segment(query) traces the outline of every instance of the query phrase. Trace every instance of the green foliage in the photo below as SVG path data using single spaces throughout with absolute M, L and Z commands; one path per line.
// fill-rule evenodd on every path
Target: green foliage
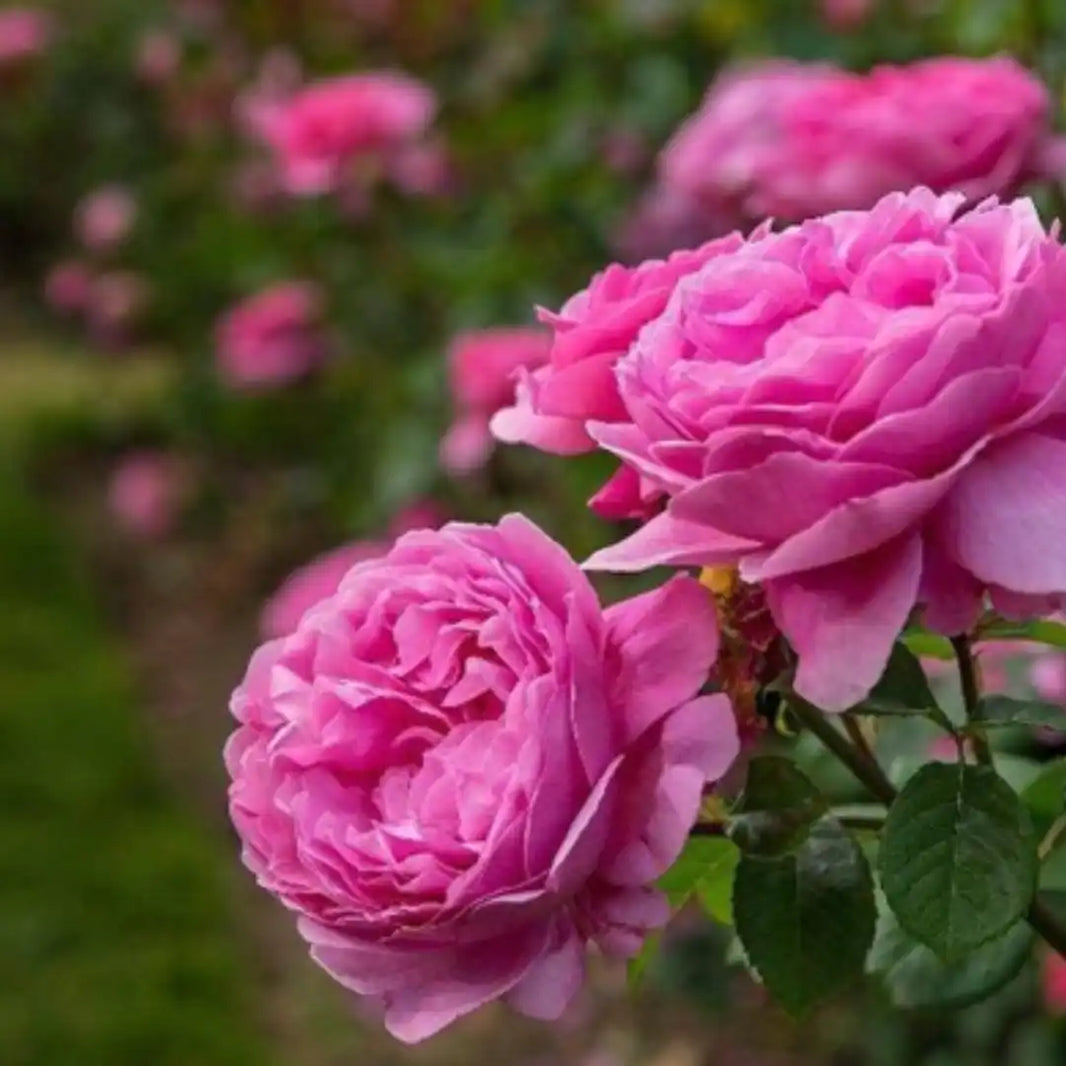
M 1001 935 L 1026 913 L 1036 886 L 1036 839 L 1031 820 L 1016 793 L 990 767 L 961 764 L 933 764 L 923 767 L 908 783 L 891 808 L 882 837 L 879 858 L 881 882 L 887 901 L 904 929 L 949 964 Z
M 688 841 L 682 854 L 674 865 L 660 881 L 659 886 L 667 895 L 673 907 L 678 908 L 693 900 L 699 903 L 705 912 L 716 921 L 725 925 L 733 924 L 731 901 L 733 878 L 740 856 L 739 849 L 731 840 L 719 837 L 694 836 Z
M 774 997 L 789 1012 L 800 1016 L 825 998 L 850 986 L 861 974 L 874 933 L 876 917 L 872 877 L 865 855 L 852 837 L 833 818 L 822 818 L 810 826 L 805 838 L 792 852 L 771 857 L 760 854 L 744 854 L 736 873 L 733 905 L 737 930 L 748 960 Z
M 973 721 L 983 728 L 1015 726 L 1019 725 L 1048 728 L 1060 731 L 1066 730 L 1066 709 L 1059 705 L 1042 701 L 1017 699 L 1002 695 L 989 695 L 979 701 Z
M 868 970 L 882 978 L 894 1005 L 905 1009 L 960 1008 L 983 1000 L 995 993 L 1019 973 L 1031 955 L 1034 934 L 1026 921 L 1017 921 L 1001 934 L 952 963 L 946 963 L 931 949 L 905 932 L 891 912 L 885 911 L 879 920 L 876 938 L 867 963 Z
M 124 663 L 106 634 L 84 578 L 51 518 L 29 503 L 19 487 L 0 482 L 0 592 L 6 609 L 0 616 L 0 807 L 0 1046 L 5 1066 L 105 1063 L 109 1066 L 242 1066 L 265 1066 L 272 1061 L 251 998 L 253 975 L 235 928 L 231 890 L 239 874 L 230 844 L 196 823 L 160 783 L 137 718 L 140 710 Z
M 767 756 L 753 759 L 749 767 L 745 789 L 731 822 L 732 838 L 744 852 L 758 855 L 776 856 L 792 851 L 804 841 L 812 825 L 828 811 L 827 800 L 793 762 L 783 757 Z
M 858 710 L 862 714 L 886 715 L 923 713 L 938 710 L 938 703 L 931 689 L 924 670 L 915 653 L 904 643 L 900 642 L 894 646 L 887 666 L 881 678 Z

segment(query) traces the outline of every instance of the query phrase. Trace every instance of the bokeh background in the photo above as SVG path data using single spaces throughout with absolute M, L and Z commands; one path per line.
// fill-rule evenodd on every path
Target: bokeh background
M 994 0 L 61 0 L 0 8 L 0 1057 L 3 1066 L 314 1066 L 501 1061 L 527 1066 L 1063 1066 L 1065 995 L 1052 996 L 1041 959 L 992 1001 L 955 1015 L 901 1015 L 872 987 L 834 1004 L 801 1026 L 785 1020 L 729 954 L 729 935 L 697 918 L 681 920 L 634 996 L 623 973 L 602 971 L 566 1024 L 546 1029 L 491 1009 L 415 1051 L 395 1045 L 308 961 L 282 909 L 253 889 L 227 821 L 220 747 L 228 731 L 227 698 L 270 617 L 265 607 L 291 570 L 342 544 L 370 551 L 406 526 L 525 510 L 580 558 L 615 534 L 584 506 L 606 469 L 595 455 L 565 463 L 521 449 L 487 450 L 476 430 L 486 402 L 464 390 L 459 353 L 470 330 L 535 327 L 535 306 L 556 308 L 607 262 L 664 253 L 721 231 L 722 221 L 685 211 L 656 185 L 658 152 L 725 64 L 771 54 L 862 68 L 932 55 L 1011 53 L 1041 67 L 1058 113 L 1066 68 L 1066 4 Z M 401 152 L 357 166 L 326 196 L 292 196 L 271 156 L 264 123 L 300 88 L 328 75 L 400 70 L 431 87 L 440 110 Z M 241 371 L 241 321 L 226 315 L 264 292 L 276 343 L 296 344 L 298 371 L 257 382 Z M 1005 661 L 1003 685 L 1030 683 L 1031 670 Z M 1024 737 L 1019 748 L 1046 762 L 1056 749 Z

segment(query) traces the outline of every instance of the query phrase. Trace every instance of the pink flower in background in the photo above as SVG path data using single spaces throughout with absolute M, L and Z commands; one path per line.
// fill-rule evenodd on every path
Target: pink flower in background
M 103 253 L 113 250 L 127 239 L 136 221 L 137 205 L 132 193 L 121 185 L 107 185 L 96 190 L 84 198 L 76 209 L 75 228 L 79 238 L 86 248 L 97 253 Z
M 94 282 L 93 274 L 86 264 L 77 260 L 65 260 L 55 265 L 47 274 L 44 285 L 44 293 L 45 299 L 51 308 L 60 314 L 69 315 L 79 314 L 87 310 L 91 299 Z
M 87 310 L 88 325 L 91 333 L 98 342 L 106 346 L 122 345 L 128 341 L 134 327 L 143 314 L 150 300 L 150 289 L 145 279 L 135 272 L 117 270 L 98 274 L 93 280 Z
M 109 491 L 109 504 L 114 517 L 127 532 L 139 537 L 151 539 L 162 537 L 170 532 L 180 509 L 185 489 L 185 478 L 179 464 L 173 456 L 153 451 L 143 451 L 129 454 L 119 462 L 112 475 Z
M 562 549 L 522 517 L 511 515 L 494 527 L 458 525 L 405 535 L 385 557 L 355 566 L 334 596 L 305 614 L 294 634 L 259 649 L 231 703 L 240 726 L 227 745 L 231 815 L 244 844 L 244 860 L 259 882 L 299 916 L 299 928 L 317 962 L 347 988 L 378 1003 L 390 1032 L 406 1042 L 420 1041 L 496 998 L 537 1019 L 559 1018 L 582 984 L 586 943 L 594 942 L 610 955 L 629 957 L 639 949 L 645 931 L 666 921 L 669 906 L 653 885 L 678 855 L 697 813 L 705 783 L 722 777 L 739 751 L 735 723 L 726 697 L 697 695 L 718 652 L 714 601 L 694 579 L 679 576 L 659 589 L 603 611 L 589 582 Z
M 597 446 L 585 427 L 591 421 L 628 421 L 628 415 L 617 388 L 614 369 L 647 323 L 662 313 L 679 279 L 698 270 L 714 256 L 736 249 L 744 242 L 735 234 L 692 251 L 681 251 L 664 260 L 651 260 L 631 269 L 615 264 L 593 278 L 588 287 L 570 299 L 558 313 L 541 311 L 540 319 L 554 331 L 548 363 L 522 375 L 513 406 L 503 408 L 492 420 L 492 431 L 501 441 L 526 443 L 555 454 L 568 455 L 592 450 Z M 661 492 L 642 484 L 631 468 L 624 468 L 592 504 L 605 517 L 645 517 Z
M 408 144 L 398 149 L 388 161 L 388 176 L 394 185 L 404 193 L 411 196 L 439 196 L 448 192 L 453 180 L 452 167 L 446 150 L 442 144 L 434 142 Z
M 40 54 L 51 42 L 53 34 L 53 22 L 51 16 L 41 9 L 30 7 L 16 7 L 0 11 L 0 69 L 17 65 Z
M 234 115 L 239 129 L 249 138 L 262 138 L 278 119 L 284 108 L 301 86 L 304 76 L 303 67 L 298 56 L 286 48 L 275 48 L 267 53 L 260 61 L 255 79 L 237 94 L 234 105 Z
M 358 563 L 384 555 L 389 549 L 388 542 L 361 541 L 348 544 L 320 556 L 293 572 L 265 605 L 260 617 L 260 632 L 265 639 L 272 639 L 287 636 L 296 630 L 300 621 L 310 608 L 336 593 L 345 575 Z
M 841 213 L 749 240 L 679 281 L 665 313 L 647 326 L 615 372 L 628 420 L 589 424 L 591 436 L 671 497 L 668 508 L 631 538 L 594 556 L 590 567 L 636 571 L 656 565 L 739 565 L 743 580 L 764 585 L 775 620 L 798 654 L 797 690 L 815 704 L 834 712 L 861 701 L 886 665 L 890 648 L 916 605 L 924 608 L 926 625 L 950 635 L 973 625 L 987 592 L 998 610 L 1013 617 L 1045 614 L 1066 590 L 1066 362 L 1065 249 L 1043 229 L 1032 202 L 988 203 L 958 217 L 963 197 L 920 190 L 887 196 L 872 211 Z
M 727 73 L 712 86 L 700 110 L 680 128 L 661 156 L 661 180 L 665 185 L 711 206 L 749 219 L 774 216 L 792 221 L 843 208 L 867 208 L 888 192 L 925 184 L 937 192 L 960 191 L 972 204 L 992 194 L 1011 194 L 1028 180 L 1063 173 L 1063 145 L 1050 131 L 1050 98 L 1035 75 L 1007 57 L 974 59 L 941 57 L 898 67 L 883 66 L 863 76 L 826 66 L 777 61 Z
M 522 327 L 490 329 L 468 332 L 455 337 L 449 352 L 449 374 L 452 397 L 457 416 L 441 444 L 440 458 L 444 469 L 455 476 L 470 473 L 484 465 L 492 451 L 493 439 L 489 426 L 493 415 L 514 400 L 517 376 L 521 370 L 541 366 L 548 358 L 550 339 L 545 330 Z
M 172 32 L 160 29 L 146 31 L 138 40 L 134 60 L 134 67 L 139 79 L 151 85 L 163 85 L 171 81 L 180 68 L 182 57 L 182 47 L 180 39 Z
M 1043 979 L 1044 1001 L 1048 1012 L 1056 1016 L 1066 1016 L 1066 958 L 1053 952 L 1049 952 L 1045 957 Z
M 830 28 L 840 32 L 850 32 L 861 26 L 872 13 L 876 0 L 822 0 L 821 6 L 823 19 Z
M 385 156 L 418 139 L 428 128 L 438 105 L 431 89 L 417 81 L 399 73 L 381 72 L 341 77 L 311 85 L 274 110 L 259 115 L 260 133 L 274 150 L 289 191 L 298 195 L 315 195 L 334 190 L 357 158 Z
M 322 301 L 318 289 L 311 284 L 299 282 L 281 282 L 240 303 L 224 316 L 217 329 L 217 361 L 222 378 L 234 388 L 245 389 L 281 386 L 305 376 L 320 364 L 326 356 L 327 346 L 321 329 Z
M 427 501 L 414 504 L 397 515 L 390 532 L 390 538 L 379 541 L 357 541 L 323 554 L 292 573 L 264 606 L 260 619 L 260 632 L 264 638 L 271 639 L 286 636 L 295 631 L 301 619 L 311 607 L 335 594 L 347 572 L 358 563 L 384 555 L 391 548 L 392 539 L 412 530 L 436 528 L 441 524 L 441 516 L 435 504 Z

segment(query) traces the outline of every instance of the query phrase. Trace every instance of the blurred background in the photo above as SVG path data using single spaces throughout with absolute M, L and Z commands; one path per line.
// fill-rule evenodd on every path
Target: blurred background
M 663 254 L 748 223 L 687 199 L 662 181 L 660 152 L 724 66 L 766 55 L 830 61 L 855 70 L 932 55 L 1010 53 L 1043 69 L 1056 122 L 1066 61 L 1066 5 L 1005 0 L 60 0 L 0 7 L 0 1059 L 4 1066 L 314 1066 L 501 1061 L 524 1066 L 1055 1066 L 1066 1064 L 1066 980 L 1043 956 L 991 1001 L 961 1013 L 900 1014 L 871 986 L 797 1026 L 778 1013 L 730 955 L 726 930 L 682 918 L 633 995 L 624 973 L 601 971 L 566 1024 L 548 1029 L 490 1009 L 415 1051 L 397 1046 L 309 961 L 282 909 L 253 888 L 228 825 L 220 747 L 229 729 L 226 701 L 257 641 L 286 629 L 347 562 L 381 550 L 403 529 L 524 509 L 580 558 L 616 534 L 584 505 L 610 466 L 594 455 L 573 462 L 490 445 L 487 418 L 507 401 L 512 371 L 544 359 L 547 343 L 534 308 L 556 309 L 606 263 Z M 384 126 L 372 115 L 342 174 L 290 165 L 284 117 L 293 100 L 325 78 L 382 71 L 395 115 Z M 1066 688 L 1063 662 L 1015 658 L 1001 683 Z M 1036 764 L 1054 760 L 1056 738 L 1021 738 L 1017 748 Z M 330 137 L 326 115 L 308 136 Z

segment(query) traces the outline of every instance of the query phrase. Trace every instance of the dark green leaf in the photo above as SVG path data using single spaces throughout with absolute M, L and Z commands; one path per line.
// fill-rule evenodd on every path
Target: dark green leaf
M 924 669 L 915 654 L 903 643 L 897 643 L 894 647 L 886 670 L 863 704 L 857 709 L 858 713 L 911 714 L 920 714 L 937 708 L 937 702 L 930 688 Z
M 845 988 L 860 977 L 875 930 L 876 910 L 872 878 L 867 861 L 859 845 L 834 819 L 826 817 L 815 823 L 796 852 L 779 856 L 743 855 L 734 882 L 733 906 L 737 931 L 749 962 L 776 1000 L 793 1015 L 802 1015 L 821 1000 Z
M 867 968 L 881 976 L 895 1006 L 906 1009 L 925 1008 L 959 1008 L 983 1000 L 1004 986 L 1022 969 L 1032 950 L 1033 932 L 1025 921 L 1016 922 L 1003 933 L 952 964 L 945 963 L 929 948 L 914 939 L 902 929 L 891 911 L 881 916 Z
M 732 924 L 731 901 L 733 877 L 740 855 L 738 848 L 731 840 L 721 837 L 696 837 L 689 838 L 681 855 L 672 867 L 659 881 L 659 886 L 666 894 L 675 910 L 695 898 L 712 918 L 723 924 Z
M 879 854 L 881 881 L 887 901 L 905 930 L 935 951 L 943 961 L 954 962 L 1003 933 L 1025 913 L 1035 890 L 1037 869 L 1036 838 L 1030 818 L 1016 793 L 990 767 L 955 764 L 927 764 L 909 781 L 888 813 Z
M 1002 695 L 990 695 L 981 699 L 976 710 L 975 720 L 989 727 L 996 727 L 1018 725 L 1022 726 L 1043 727 L 1066 732 L 1066 709 L 1056 704 L 1039 701 L 1021 700 Z
M 981 630 L 982 639 L 1011 640 L 1020 640 L 1031 641 L 1059 648 L 1066 648 L 1066 624 L 1045 619 L 1021 623 L 999 620 L 982 625 Z
M 1066 759 L 1059 758 L 1043 767 L 1037 777 L 1024 790 L 1021 795 L 1022 801 L 1029 812 L 1039 837 L 1043 837 L 1066 808 Z
M 778 855 L 794 849 L 803 843 L 811 825 L 829 811 L 827 801 L 813 784 L 789 759 L 773 756 L 753 759 L 749 767 L 746 785 L 731 822 L 731 838 L 746 852 L 767 855 Z

